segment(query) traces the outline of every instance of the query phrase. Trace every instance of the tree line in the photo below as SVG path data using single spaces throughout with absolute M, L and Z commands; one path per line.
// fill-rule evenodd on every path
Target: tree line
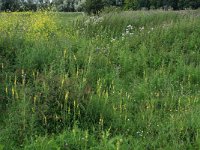
M 170 8 L 174 10 L 185 9 L 187 8 L 196 9 L 199 7 L 200 7 L 200 0 L 125 0 L 126 6 L 128 8 L 139 9 L 143 8 L 152 9 L 156 9 L 161 8 L 165 9 L 166 7 L 166 9 Z
M 191 9 L 196 9 L 200 7 L 200 0 L 0 0 L 0 11 L 32 11 L 43 10 L 64 11 L 66 12 L 71 11 L 69 12 L 78 11 L 85 11 L 89 13 L 97 13 L 103 9 L 105 7 L 118 7 L 123 9 L 126 10 L 155 9 L 165 9 L 165 10 L 169 9 L 178 10 L 190 8 Z

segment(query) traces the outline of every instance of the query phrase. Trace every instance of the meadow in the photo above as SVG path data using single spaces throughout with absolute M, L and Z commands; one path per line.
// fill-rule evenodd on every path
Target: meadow
M 200 10 L 170 11 L 158 11 L 123 11 L 107 13 L 103 13 L 98 16 L 88 16 L 82 13 L 56 13 L 46 12 L 0 13 L 0 144 L 0 150 L 14 150 L 19 149 L 32 150 L 124 150 L 181 149 L 200 149 L 200 143 L 200 62 Z

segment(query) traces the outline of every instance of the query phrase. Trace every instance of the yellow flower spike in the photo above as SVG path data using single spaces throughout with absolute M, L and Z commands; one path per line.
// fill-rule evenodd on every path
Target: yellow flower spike
M 83 81 L 84 83 L 88 80 L 87 79 L 83 77 Z
M 195 95 L 194 99 L 194 103 L 197 103 L 198 101 L 197 97 Z
M 25 79 L 23 79 L 22 84 L 25 85 Z
M 156 97 L 159 97 L 160 95 L 159 91 L 157 94 L 156 92 Z
M 17 100 L 19 97 L 18 93 L 16 92 L 18 91 L 15 91 L 16 97 Z
M 56 120 L 58 120 L 60 118 L 56 115 L 58 114 L 55 115 Z
M 180 109 L 181 103 L 181 99 L 179 97 L 178 102 L 178 106 Z
M 90 64 L 92 57 L 91 59 L 91 55 L 90 54 L 88 64 Z
M 4 64 L 2 62 L 1 67 L 2 65 L 2 71 L 4 68 Z
M 127 110 L 126 104 L 124 104 L 124 110 Z
M 66 58 L 67 49 L 64 49 L 64 58 Z
M 189 105 L 191 105 L 191 98 L 188 98 Z
M 190 81 L 191 77 L 190 73 L 188 76 L 188 83 Z
M 37 96 L 34 96 L 33 100 L 34 102 L 34 106 L 36 104 Z
M 12 87 L 12 95 L 14 98 L 15 92 L 14 87 Z
M 5 91 L 8 96 L 8 89 L 6 85 Z
M 69 93 L 69 91 L 67 91 L 65 95 L 65 101 L 67 104 Z
M 115 112 L 117 109 L 114 104 L 113 107 L 112 107 Z
M 21 74 L 24 75 L 24 70 L 22 68 Z
M 76 132 L 74 128 L 72 131 L 74 135 L 74 138 L 76 136 Z
M 127 113 L 125 116 L 125 121 L 127 121 Z
M 101 115 L 99 120 L 99 124 L 103 127 L 104 121 L 102 115 Z
M 78 112 L 78 116 L 80 116 L 80 109 Z
M 106 90 L 105 95 L 106 99 L 108 99 L 108 90 Z
M 85 132 L 85 138 L 87 141 L 88 138 L 88 134 L 89 136 L 88 131 L 87 129 Z
M 71 110 L 70 107 L 68 107 L 68 113 L 69 115 Z
M 44 116 L 44 120 L 45 126 L 47 123 L 47 119 L 45 115 Z
M 101 94 L 101 91 L 102 85 L 100 77 L 97 82 L 97 94 L 100 98 Z
M 116 147 L 117 145 L 117 150 L 120 150 L 120 141 L 117 141 Z
M 65 78 L 63 76 L 61 83 L 61 89 L 63 87 L 65 80 Z
M 73 55 L 75 61 L 77 61 L 77 59 L 75 55 Z
M 33 70 L 32 74 L 35 79 L 35 72 Z
M 17 82 L 17 78 L 15 74 L 15 76 L 14 84 L 16 87 Z

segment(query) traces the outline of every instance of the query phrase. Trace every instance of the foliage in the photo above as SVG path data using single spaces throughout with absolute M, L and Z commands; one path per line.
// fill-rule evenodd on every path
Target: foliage
M 200 1 L 198 0 L 27 0 L 29 1 L 21 0 L 0 0 L 0 11 L 35 11 L 39 10 L 58 11 L 72 12 L 77 11 L 84 11 L 90 14 L 94 13 L 95 14 L 99 13 L 104 7 L 120 7 L 121 9 L 130 10 L 138 10 L 144 9 L 142 10 L 151 9 L 162 9 L 167 10 L 171 9 L 175 10 L 179 10 L 191 8 L 192 9 L 196 9 L 200 7 Z
M 199 50 L 200 44 L 200 21 L 199 10 L 193 11 L 160 11 L 132 11 L 105 13 L 94 16 L 86 16 L 81 13 L 52 13 L 48 12 L 6 13 L 0 14 L 0 91 L 0 149 L 110 149 L 199 149 L 200 145 L 199 132 L 200 124 L 199 117 L 200 97 L 199 93 L 200 75 L 200 54 Z
M 104 4 L 103 0 L 86 0 L 85 7 L 86 12 L 88 13 L 92 13 L 96 14 L 99 13 L 99 12 L 102 8 L 103 10 Z

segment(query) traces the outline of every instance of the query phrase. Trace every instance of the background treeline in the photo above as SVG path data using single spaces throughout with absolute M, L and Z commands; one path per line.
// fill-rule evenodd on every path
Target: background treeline
M 31 10 L 32 11 L 43 10 L 43 9 L 47 10 L 72 12 L 75 11 L 83 11 L 96 13 L 98 12 L 105 7 L 109 7 L 112 6 L 121 8 L 125 10 L 152 9 L 163 9 L 167 10 L 170 9 L 177 10 L 190 8 L 191 9 L 196 9 L 200 7 L 200 0 L 0 0 L 0 11 L 27 11 Z
M 150 9 L 157 9 L 161 8 L 164 9 L 174 9 L 174 10 L 190 8 L 193 9 L 197 9 L 200 5 L 200 0 L 125 0 L 125 8 L 130 9 L 139 9 L 143 8 Z

